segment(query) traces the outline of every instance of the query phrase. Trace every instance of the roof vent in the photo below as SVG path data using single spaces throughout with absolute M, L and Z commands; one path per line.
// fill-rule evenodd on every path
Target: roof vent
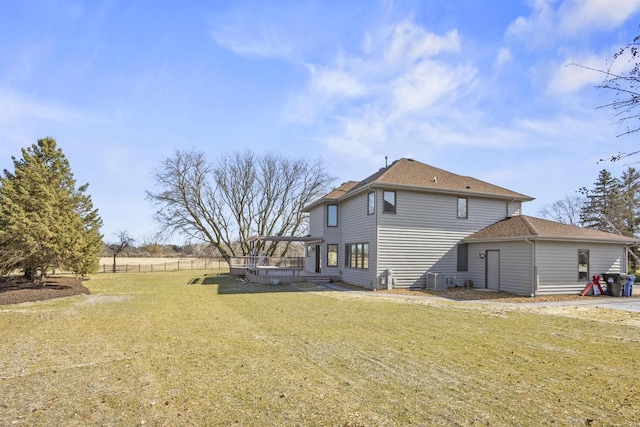
M 433 182 L 436 183 L 437 183 L 437 178 L 435 175 L 433 178 Z
M 468 185 L 467 184 L 466 189 L 471 189 L 471 187 L 472 186 Z

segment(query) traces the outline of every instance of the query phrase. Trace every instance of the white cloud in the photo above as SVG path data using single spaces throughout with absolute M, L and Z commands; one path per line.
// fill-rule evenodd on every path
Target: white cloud
M 65 107 L 58 104 L 42 101 L 35 98 L 26 96 L 14 91 L 0 88 L 0 123 L 14 123 L 19 120 L 26 119 L 38 119 L 59 122 L 65 122 L 79 117 L 81 113 Z
M 544 46 L 551 42 L 556 42 L 567 37 L 583 37 L 583 33 L 589 33 L 602 30 L 609 30 L 618 26 L 640 11 L 640 0 L 567 0 L 559 2 L 552 0 L 534 0 L 531 4 L 532 10 L 530 16 L 521 16 L 511 23 L 506 32 L 506 36 L 520 39 L 529 45 L 539 47 Z
M 292 25 L 286 12 L 276 15 L 274 10 L 266 5 L 262 5 L 258 11 L 247 9 L 241 6 L 232 7 L 223 12 L 209 17 L 209 34 L 215 42 L 222 47 L 242 56 L 253 56 L 288 59 L 292 57 L 296 49 L 296 40 L 291 35 Z
M 574 34 L 584 30 L 600 29 L 605 30 L 613 28 L 624 22 L 640 9 L 640 0 L 567 0 L 561 6 L 558 11 L 559 17 L 559 26 L 562 33 Z
M 593 86 L 603 81 L 603 75 L 593 69 L 601 69 L 606 59 L 598 55 L 584 55 L 579 57 L 571 57 L 567 59 L 559 66 L 555 70 L 552 74 L 547 86 L 547 92 L 555 95 L 575 92 L 586 86 Z
M 323 93 L 328 96 L 335 96 L 356 97 L 362 95 L 366 92 L 365 86 L 359 82 L 356 78 L 345 71 L 340 69 L 329 69 L 313 65 L 308 66 L 311 73 L 311 87 L 314 92 L 319 93 Z
M 387 62 L 404 64 L 419 61 L 425 58 L 431 57 L 443 52 L 459 53 L 460 49 L 460 38 L 457 30 L 453 30 L 442 36 L 427 32 L 424 28 L 416 25 L 409 21 L 404 21 L 388 30 L 387 34 L 384 34 L 382 42 L 385 43 L 384 52 L 384 56 Z
M 278 34 L 268 29 L 254 29 L 255 33 L 242 31 L 241 29 L 232 24 L 228 24 L 215 27 L 209 31 L 215 42 L 221 46 L 238 54 L 248 56 L 274 57 L 287 58 L 291 56 L 294 51 L 293 47 L 287 41 Z
M 477 70 L 457 55 L 461 49 L 461 41 L 457 31 L 453 30 L 441 35 L 429 32 L 424 28 L 406 20 L 395 25 L 382 28 L 367 35 L 362 52 L 355 54 L 339 53 L 331 66 L 309 65 L 310 77 L 309 84 L 303 94 L 295 94 L 285 110 L 290 119 L 323 128 L 322 140 L 333 152 L 365 158 L 389 145 L 389 141 L 412 138 L 416 141 L 424 140 L 420 124 L 441 114 L 441 110 L 458 98 L 466 94 L 476 78 Z
M 472 82 L 476 71 L 471 67 L 463 65 L 455 66 L 437 61 L 424 61 L 414 67 L 409 68 L 392 83 L 393 113 L 415 113 L 426 112 L 437 103 L 446 98 L 453 99 L 458 90 Z
M 494 67 L 496 68 L 500 68 L 508 63 L 512 60 L 512 56 L 511 51 L 509 48 L 503 47 L 498 51 L 498 53 L 494 62 Z
M 507 38 L 515 38 L 523 40 L 528 44 L 536 46 L 544 44 L 555 32 L 555 15 L 551 6 L 552 0 L 536 0 L 532 2 L 532 11 L 529 17 L 520 16 L 513 22 L 509 25 L 506 31 Z
M 592 54 L 574 55 L 569 57 L 551 73 L 551 77 L 547 86 L 547 92 L 553 94 L 562 94 L 575 92 L 587 86 L 593 87 L 597 85 L 602 84 L 606 77 L 606 72 L 608 71 L 614 74 L 621 75 L 629 72 L 636 62 L 627 50 L 624 55 L 618 57 L 613 63 L 608 62 L 613 56 L 613 52 L 606 52 L 602 54 Z M 611 68 L 607 70 L 608 63 Z

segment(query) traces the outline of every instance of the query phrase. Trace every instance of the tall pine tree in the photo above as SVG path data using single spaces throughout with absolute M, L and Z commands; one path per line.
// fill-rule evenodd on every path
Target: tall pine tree
M 581 219 L 585 227 L 618 234 L 622 234 L 622 223 L 621 219 L 622 199 L 620 195 L 621 182 L 605 169 L 600 172 L 597 180 L 594 184 L 594 189 L 590 190 L 584 188 L 580 191 L 586 196 L 587 201 L 583 207 L 582 212 Z
M 12 158 L 16 170 L 12 173 L 6 170 L 0 180 L 0 270 L 22 269 L 28 278 L 43 284 L 48 270 L 58 268 L 70 270 L 78 274 L 84 274 L 96 270 L 102 246 L 102 237 L 100 233 L 102 221 L 89 196 L 85 194 L 88 184 L 77 188 L 69 163 L 53 138 L 44 138 L 22 152 L 22 159 Z
M 621 205 L 620 208 L 620 218 L 622 229 L 621 231 L 624 236 L 635 237 L 639 234 L 638 226 L 640 223 L 640 172 L 630 166 L 622 175 L 620 179 L 620 187 L 619 192 Z

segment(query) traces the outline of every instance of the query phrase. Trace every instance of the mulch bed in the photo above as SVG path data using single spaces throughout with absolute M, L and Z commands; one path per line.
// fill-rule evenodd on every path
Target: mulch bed
M 7 277 L 0 277 L 0 305 L 19 304 L 19 303 L 39 301 L 82 294 L 89 294 L 89 290 L 83 286 L 81 278 L 60 276 L 52 277 L 48 277 L 45 286 L 40 287 L 32 282 L 24 279 L 23 277 L 9 276 Z
M 399 288 L 391 290 L 378 290 L 377 293 L 382 293 L 399 295 L 422 296 L 431 296 L 445 298 L 458 301 L 487 300 L 495 300 L 504 302 L 515 303 L 545 302 L 575 300 L 587 298 L 579 295 L 553 295 L 530 297 L 523 296 L 501 291 L 491 291 L 460 287 L 451 287 L 444 290 L 436 290 L 405 288 Z M 336 282 L 337 285 L 349 289 L 363 291 L 371 291 L 367 289 L 357 286 L 341 282 Z
M 502 291 L 491 291 L 472 289 L 468 289 L 461 287 L 454 287 L 444 290 L 410 289 L 395 289 L 390 291 L 384 290 L 379 292 L 387 293 L 413 295 L 432 296 L 440 297 L 458 301 L 479 300 L 490 300 L 513 303 L 549 302 L 554 301 L 563 301 L 583 299 L 586 298 L 579 295 L 550 295 L 531 297 L 522 296 Z

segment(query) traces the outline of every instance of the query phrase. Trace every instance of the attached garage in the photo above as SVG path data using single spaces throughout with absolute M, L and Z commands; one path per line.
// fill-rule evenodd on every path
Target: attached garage
M 638 244 L 638 240 L 610 233 L 587 229 L 523 215 L 518 215 L 503 220 L 471 235 L 462 241 L 468 245 L 469 275 L 476 287 L 501 290 L 523 295 L 574 294 L 579 293 L 590 281 L 592 276 L 607 273 L 627 273 L 627 249 Z

